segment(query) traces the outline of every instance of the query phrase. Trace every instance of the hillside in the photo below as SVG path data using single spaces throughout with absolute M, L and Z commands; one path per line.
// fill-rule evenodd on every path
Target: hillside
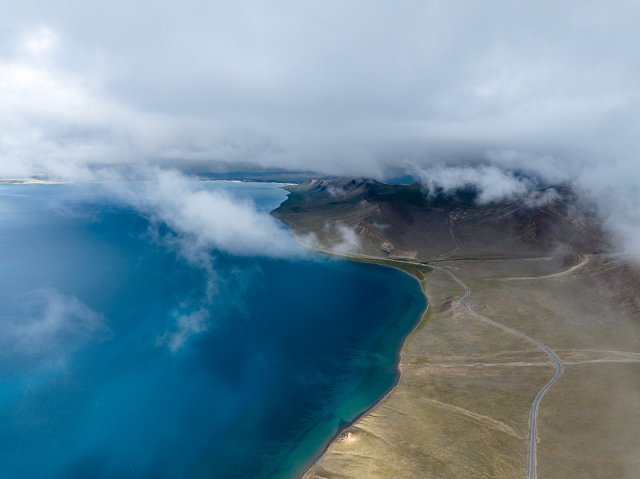
M 589 211 L 577 202 L 576 196 L 567 188 L 544 189 L 534 193 L 531 198 L 478 204 L 475 191 L 466 188 L 451 194 L 425 192 L 419 185 L 388 185 L 369 179 L 337 179 L 312 180 L 303 184 L 289 187 L 290 196 L 273 214 L 301 234 L 315 233 L 326 248 L 338 240 L 336 226 L 340 224 L 353 228 L 361 242 L 362 253 L 421 259 L 440 259 L 526 257 L 554 252 L 560 254 L 600 252 L 605 246 L 604 236 L 598 226 L 590 218 Z

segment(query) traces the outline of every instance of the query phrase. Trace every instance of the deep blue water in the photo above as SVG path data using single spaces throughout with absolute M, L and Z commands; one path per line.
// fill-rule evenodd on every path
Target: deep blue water
M 402 340 L 417 320 L 426 303 L 415 280 L 400 271 L 364 264 L 318 258 L 291 260 L 234 257 L 213 252 L 216 290 L 212 301 L 206 301 L 207 272 L 184 261 L 168 242 L 158 238 L 157 228 L 133 210 L 95 193 L 99 187 L 75 185 L 0 185 L 0 478 L 191 477 L 232 478 L 295 477 L 325 446 L 335 433 L 388 391 L 396 379 L 395 359 Z M 263 211 L 272 209 L 284 199 L 284 192 L 272 185 L 215 183 L 209 187 L 228 189 L 233 195 L 253 199 Z M 180 322 L 203 318 L 207 327 L 189 337 L 180 347 L 171 350 L 168 339 Z

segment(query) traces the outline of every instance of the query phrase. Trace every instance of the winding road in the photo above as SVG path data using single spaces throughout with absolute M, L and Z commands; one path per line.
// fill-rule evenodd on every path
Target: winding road
M 537 477 L 536 470 L 536 459 L 538 420 L 538 413 L 539 405 L 546 392 L 560 379 L 564 372 L 564 364 L 560 357 L 550 348 L 540 341 L 522 332 L 507 326 L 481 315 L 473 310 L 465 301 L 471 294 L 471 289 L 457 276 L 449 268 L 430 265 L 428 267 L 442 271 L 449 275 L 452 279 L 464 289 L 464 294 L 458 299 L 458 304 L 474 317 L 484 322 L 525 340 L 533 344 L 541 350 L 548 356 L 555 368 L 555 373 L 551 379 L 538 391 L 531 404 L 529 416 L 529 444 L 527 470 L 527 479 L 534 479 Z M 416 262 L 411 264 L 420 264 Z
M 537 479 L 536 465 L 538 430 L 538 412 L 540 403 L 546 393 L 560 378 L 564 372 L 564 364 L 561 358 L 549 347 L 540 341 L 520 331 L 495 321 L 476 312 L 466 303 L 466 299 L 471 295 L 472 291 L 451 269 L 445 266 L 436 266 L 431 263 L 423 263 L 416 261 L 397 259 L 392 260 L 361 254 L 351 254 L 347 257 L 408 264 L 426 267 L 444 272 L 454 280 L 464 291 L 463 295 L 457 301 L 458 305 L 463 308 L 471 315 L 479 320 L 520 338 L 534 345 L 548 356 L 555 369 L 555 374 L 538 391 L 531 404 L 529 415 L 529 435 L 528 458 L 526 473 L 527 479 Z M 558 274 L 526 279 L 536 279 L 563 275 L 573 271 L 585 265 L 588 260 L 588 255 L 583 257 L 581 262 L 568 270 Z
M 536 468 L 538 429 L 538 412 L 540 403 L 546 393 L 560 378 L 564 372 L 564 364 L 561 358 L 549 347 L 540 341 L 520 331 L 493 320 L 478 313 L 467 304 L 466 300 L 472 293 L 471 288 L 467 285 L 447 267 L 407 260 L 394 259 L 386 261 L 427 267 L 444 272 L 454 280 L 464 291 L 463 295 L 458 299 L 458 305 L 463 308 L 470 314 L 477 319 L 522 339 L 534 345 L 548 356 L 555 369 L 554 375 L 538 391 L 531 404 L 529 415 L 529 434 L 528 459 L 526 473 L 527 479 L 536 479 L 537 475 Z M 571 268 L 566 272 L 571 272 L 583 266 L 589 260 L 587 255 L 580 263 Z M 355 254 L 354 256 L 367 259 L 380 260 L 381 258 L 365 255 Z

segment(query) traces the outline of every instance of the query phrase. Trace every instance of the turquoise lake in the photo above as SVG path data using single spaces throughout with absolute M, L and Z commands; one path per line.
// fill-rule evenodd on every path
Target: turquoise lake
M 397 379 L 397 354 L 404 338 L 415 325 L 426 304 L 418 283 L 406 273 L 390 268 L 313 256 L 296 260 L 233 256 L 211 250 L 215 274 L 215 294 L 206 296 L 210 273 L 186 261 L 167 239 L 171 232 L 106 194 L 97 185 L 0 185 L 0 478 L 296 478 L 340 430 L 389 391 Z M 286 192 L 272 184 L 209 182 L 207 188 L 222 188 L 235 197 L 252 200 L 261 211 L 270 211 L 286 198 Z M 207 324 L 173 349 L 167 339 L 181 321 L 197 322 L 204 316 Z

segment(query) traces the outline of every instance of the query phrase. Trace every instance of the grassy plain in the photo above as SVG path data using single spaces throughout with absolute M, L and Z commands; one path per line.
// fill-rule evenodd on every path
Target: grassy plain
M 401 379 L 392 394 L 342 434 L 307 473 L 305 478 L 520 478 L 525 476 L 529 409 L 536 392 L 554 373 L 546 355 L 524 340 L 478 320 L 455 303 L 462 290 L 444 271 L 413 265 L 402 267 L 420 279 L 430 302 L 429 309 L 404 345 L 400 361 Z M 437 262 L 438 266 L 448 266 L 473 289 L 467 302 L 479 313 L 536 338 L 553 348 L 565 362 L 565 375 L 553 386 L 540 405 L 538 458 L 538 477 L 551 478 L 579 477 L 583 478 L 638 477 L 640 466 L 640 421 L 636 415 L 640 400 L 640 323 L 638 295 L 640 274 L 619 257 L 594 255 L 575 259 L 581 267 L 560 269 L 551 259 L 529 259 Z

